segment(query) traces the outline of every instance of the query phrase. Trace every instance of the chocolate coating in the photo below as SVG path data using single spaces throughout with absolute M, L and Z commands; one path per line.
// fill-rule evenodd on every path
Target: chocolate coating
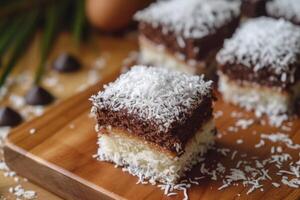
M 287 74 L 287 78 L 286 82 L 282 81 L 281 78 L 281 74 L 275 73 L 272 69 L 267 67 L 258 71 L 254 71 L 253 68 L 247 67 L 241 64 L 231 64 L 219 65 L 219 70 L 224 74 L 230 78 L 230 79 L 238 81 L 244 81 L 253 82 L 263 86 L 272 87 L 277 87 L 282 89 L 283 90 L 287 90 L 296 82 L 300 80 L 300 68 L 299 64 L 295 63 L 294 65 L 290 67 L 292 73 L 295 69 L 295 82 L 293 83 L 288 82 L 289 78 L 292 74 L 291 75 Z
M 197 39 L 191 38 L 186 38 L 182 37 L 183 41 L 184 41 L 185 45 L 184 47 L 180 46 L 177 41 L 178 36 L 173 32 L 169 31 L 166 33 L 162 32 L 164 27 L 160 26 L 154 27 L 152 25 L 145 22 L 140 22 L 139 26 L 139 30 L 140 34 L 156 44 L 162 45 L 168 49 L 172 53 L 180 53 L 185 56 L 185 60 L 193 60 L 200 61 L 204 59 L 210 51 L 220 47 L 223 43 L 223 39 L 230 37 L 233 33 L 239 22 L 239 18 L 236 18 L 229 23 L 219 29 L 214 33 L 212 33 L 205 37 Z
M 14 110 L 9 107 L 3 107 L 1 108 L 0 109 L 0 126 L 16 126 L 20 124 L 23 120 L 20 114 Z
M 212 33 L 205 37 L 199 39 L 187 38 L 182 38 L 186 46 L 183 47 L 179 45 L 177 40 L 178 36 L 173 32 L 169 31 L 166 33 L 163 32 L 163 26 L 153 27 L 152 25 L 145 22 L 139 22 L 139 30 L 140 34 L 155 44 L 159 45 L 163 45 L 170 54 L 176 55 L 180 54 L 183 55 L 183 61 L 193 66 L 195 70 L 195 74 L 206 74 L 207 77 L 213 78 L 215 73 L 215 58 L 216 54 L 223 43 L 224 39 L 230 37 L 233 33 L 239 22 L 239 18 L 236 18 L 226 25 L 217 30 L 215 33 Z M 190 64 L 189 61 L 195 61 L 195 64 Z
M 81 66 L 81 65 L 77 58 L 71 55 L 66 53 L 62 53 L 61 55 L 57 57 L 53 64 L 53 69 L 60 72 L 74 72 L 79 70 Z
M 126 110 L 115 112 L 109 110 L 101 109 L 97 109 L 97 114 L 96 116 L 98 124 L 102 126 L 111 126 L 118 129 L 125 130 L 142 139 L 148 142 L 150 142 L 176 154 L 180 155 L 176 149 L 175 144 L 180 144 L 183 150 L 186 144 L 190 138 L 192 138 L 197 131 L 205 122 L 209 121 L 212 117 L 212 96 L 204 97 L 204 98 L 201 104 L 193 111 L 191 117 L 181 124 L 178 122 L 173 124 L 169 130 L 165 132 L 159 130 L 159 127 L 149 120 L 146 121 L 142 120 L 136 116 L 130 115 L 126 112 Z
M 30 89 L 28 93 L 26 94 L 25 99 L 27 104 L 32 105 L 46 105 L 52 103 L 54 100 L 55 99 L 53 95 L 43 88 L 39 86 L 34 86 L 34 87 Z
M 269 0 L 242 0 L 242 4 L 241 9 L 242 14 L 247 17 L 256 17 L 266 15 L 266 2 Z

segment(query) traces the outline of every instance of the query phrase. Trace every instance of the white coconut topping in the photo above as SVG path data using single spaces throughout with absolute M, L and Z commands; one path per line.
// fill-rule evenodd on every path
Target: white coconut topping
M 169 31 L 173 31 L 178 34 L 186 38 L 201 38 L 215 32 L 219 28 L 227 24 L 239 15 L 240 11 L 240 2 L 227 2 L 223 0 L 215 0 L 211 1 L 203 0 L 173 0 L 171 1 L 157 2 L 146 9 L 142 11 L 137 12 L 135 16 L 135 20 L 146 22 L 152 24 L 152 26 L 156 27 L 160 25 L 165 29 Z
M 254 120 L 252 119 L 240 119 L 236 122 L 236 126 L 242 128 L 240 129 L 244 129 L 244 130 L 251 126 L 254 122 Z
M 289 22 L 282 19 L 278 20 L 265 17 L 261 17 L 246 22 L 238 29 L 232 38 L 225 41 L 224 46 L 217 55 L 218 62 L 222 64 L 241 64 L 246 67 L 253 68 L 254 71 L 258 71 L 264 68 L 268 68 L 276 74 L 281 75 L 281 81 L 294 83 L 294 76 L 295 69 L 291 69 L 291 65 L 299 64 L 300 48 L 300 27 L 296 26 Z M 288 81 L 287 78 L 288 74 L 290 75 Z
M 273 0 L 268 2 L 267 2 L 266 6 L 267 14 L 277 17 L 282 17 L 288 20 L 296 21 L 300 21 L 300 4 L 299 0 Z
M 163 68 L 155 67 L 135 66 L 125 74 L 123 74 L 114 82 L 104 86 L 105 90 L 91 97 L 94 106 L 100 109 L 108 109 L 114 111 L 124 111 L 131 115 L 135 115 L 139 117 L 143 120 L 149 120 L 157 125 L 161 131 L 166 131 L 170 128 L 174 122 L 184 122 L 192 113 L 195 108 L 200 105 L 204 96 L 211 95 L 212 83 L 211 81 L 204 81 L 203 76 L 195 76 L 189 75 L 179 72 L 173 71 Z
M 34 191 L 30 190 L 26 190 L 20 185 L 15 186 L 17 187 L 11 187 L 9 190 L 9 192 L 13 194 L 18 198 L 22 198 L 28 200 L 36 199 L 37 195 L 38 194 Z

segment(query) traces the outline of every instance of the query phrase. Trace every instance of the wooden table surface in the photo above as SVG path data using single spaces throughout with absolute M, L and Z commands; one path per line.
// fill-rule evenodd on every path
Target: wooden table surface
M 137 49 L 137 45 L 135 33 L 128 33 L 121 36 L 110 36 L 99 33 L 93 33 L 89 39 L 78 49 L 74 48 L 71 39 L 67 33 L 62 33 L 59 38 L 49 58 L 48 68 L 47 68 L 43 83 L 45 87 L 49 89 L 57 98 L 56 103 L 75 94 L 84 88 L 96 82 L 99 78 L 104 77 L 110 72 L 110 68 L 117 66 L 120 67 L 124 58 L 126 58 L 130 52 Z M 38 33 L 35 39 L 27 52 L 18 64 L 13 75 L 15 77 L 22 75 L 25 80 L 22 84 L 18 83 L 12 85 L 7 96 L 4 99 L 0 100 L 0 106 L 9 105 L 15 107 L 10 100 L 11 95 L 23 96 L 30 87 L 31 85 L 32 75 L 38 62 L 38 57 L 40 37 Z M 0 200 L 5 199 L 16 199 L 16 197 L 9 193 L 9 188 L 20 184 L 26 189 L 36 191 L 38 195 L 37 199 L 48 200 L 54 200 L 61 199 L 40 187 L 25 181 L 20 177 L 17 182 L 14 177 L 5 177 L 4 172 L 0 171 Z M 83 64 L 83 68 L 79 72 L 68 74 L 58 74 L 49 68 L 53 59 L 62 52 L 70 52 L 73 54 L 78 56 Z M 25 120 L 29 120 L 35 116 L 30 116 Z M 0 160 L 2 160 L 2 154 L 0 151 Z M 51 85 L 51 80 L 53 81 L 56 83 Z M 52 106 L 49 106 L 45 109 L 48 109 Z M 24 110 L 26 107 L 22 107 Z
M 108 76 L 99 83 L 78 95 L 61 103 L 41 117 L 23 125 L 10 134 L 6 141 L 5 154 L 8 165 L 14 170 L 63 197 L 70 200 L 126 199 L 131 200 L 179 200 L 184 199 L 182 191 L 176 191 L 177 195 L 168 197 L 156 186 L 149 184 L 137 184 L 138 178 L 130 175 L 119 168 L 115 168 L 111 163 L 97 161 L 93 156 L 97 151 L 97 135 L 94 129 L 95 121 L 89 114 L 91 105 L 87 99 L 101 89 L 102 85 L 114 79 L 117 75 L 117 67 L 115 73 L 112 69 L 112 76 Z M 186 180 L 194 180 L 188 190 L 189 200 L 231 200 L 235 199 L 244 200 L 284 200 L 300 200 L 300 189 L 289 187 L 281 183 L 279 172 L 290 173 L 290 169 L 284 165 L 298 162 L 299 147 L 289 148 L 283 143 L 266 141 L 263 146 L 257 148 L 264 134 L 272 134 L 282 132 L 291 139 L 290 144 L 300 144 L 300 119 L 290 120 L 289 130 L 284 131 L 278 128 L 259 123 L 264 119 L 256 120 L 251 112 L 247 112 L 234 106 L 226 104 L 220 96 L 214 105 L 216 124 L 218 132 L 214 149 L 210 150 L 205 156 L 205 161 L 194 167 L 192 171 L 187 174 Z M 290 155 L 290 161 L 280 166 L 280 170 L 274 166 L 280 160 L 274 159 L 266 164 L 257 165 L 257 162 L 264 163 L 266 158 L 282 156 Z M 236 131 L 230 131 L 230 127 L 237 127 L 237 122 L 246 119 L 255 119 L 248 128 L 240 128 Z M 237 177 L 238 181 L 223 189 L 219 189 L 229 177 Z M 256 182 L 260 185 L 258 189 L 248 194 L 252 187 L 246 184 Z M 204 165 L 216 171 L 202 174 L 202 170 Z M 33 128 L 37 131 L 34 135 L 28 132 Z M 261 172 L 267 173 L 268 177 L 263 178 Z M 220 117 L 216 117 L 218 111 L 224 114 Z M 240 173 L 231 173 L 231 170 L 240 170 Z M 281 187 L 272 187 L 274 181 Z M 249 181 L 241 181 L 245 175 Z M 200 181 L 195 183 L 196 178 L 203 177 Z

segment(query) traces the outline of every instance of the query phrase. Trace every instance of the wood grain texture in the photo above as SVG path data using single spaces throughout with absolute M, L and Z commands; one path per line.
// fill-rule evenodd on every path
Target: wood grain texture
M 104 82 L 108 82 L 116 77 L 117 70 L 100 83 L 52 108 L 43 116 L 21 126 L 11 133 L 6 141 L 5 152 L 6 161 L 10 168 L 65 199 L 82 199 L 86 200 L 107 199 L 149 200 L 168 199 L 183 199 L 182 194 L 172 197 L 166 197 L 160 189 L 155 186 L 147 185 L 136 185 L 137 179 L 110 163 L 97 161 L 91 156 L 96 153 L 96 134 L 94 130 L 94 119 L 89 117 L 90 104 L 88 97 L 99 90 Z M 228 133 L 228 127 L 234 125 L 236 121 L 230 115 L 233 111 L 242 112 L 245 118 L 253 117 L 251 113 L 247 113 L 233 106 L 226 104 L 219 98 L 214 107 L 215 111 L 223 111 L 224 115 L 216 120 L 218 129 L 223 133 L 222 137 L 217 139 L 216 146 L 223 148 L 235 149 L 242 153 L 247 153 L 248 157 L 257 156 L 259 161 L 269 155 L 272 144 L 267 144 L 263 147 L 258 149 L 253 147 L 259 140 L 258 133 L 272 133 L 280 131 L 271 127 L 259 125 L 258 121 L 246 130 L 240 130 L 236 133 Z M 217 189 L 222 185 L 222 181 L 212 181 L 204 178 L 200 185 L 192 187 L 189 193 L 190 200 L 233 199 L 291 199 L 296 200 L 300 198 L 300 190 L 289 188 L 285 186 L 278 188 L 271 187 L 271 183 L 264 186 L 264 191 L 258 190 L 246 196 L 247 189 L 241 185 L 220 190 Z M 228 167 L 234 167 L 230 157 L 216 155 L 214 152 L 208 152 L 207 165 L 219 160 Z M 288 133 L 295 143 L 300 143 L 300 119 L 293 121 L 292 130 Z M 191 177 L 200 175 L 200 168 L 196 166 L 188 176 Z M 277 182 L 273 166 L 269 166 L 270 176 Z M 29 133 L 30 128 L 35 128 L 36 132 L 33 136 Z M 243 145 L 235 143 L 239 138 L 244 141 Z M 254 130 L 258 131 L 256 135 L 252 134 Z M 291 154 L 296 153 L 285 150 Z

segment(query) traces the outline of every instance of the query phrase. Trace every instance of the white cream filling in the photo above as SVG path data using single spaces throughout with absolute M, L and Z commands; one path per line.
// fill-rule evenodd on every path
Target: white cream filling
M 162 66 L 167 68 L 183 72 L 190 74 L 210 74 L 213 69 L 209 69 L 212 67 L 206 68 L 208 69 L 203 69 L 198 72 L 196 61 L 192 60 L 191 60 L 187 62 L 184 60 L 184 55 L 178 54 L 174 55 L 169 53 L 165 48 L 163 45 L 159 45 L 155 44 L 143 36 L 139 36 L 139 43 L 140 49 L 141 61 L 145 63 L 150 63 L 154 65 Z
M 175 183 L 186 171 L 190 170 L 192 166 L 202 160 L 201 156 L 206 152 L 208 148 L 214 141 L 214 136 L 215 126 L 213 120 L 211 120 L 204 125 L 187 144 L 185 149 L 185 153 L 178 157 L 175 157 L 167 153 L 152 148 L 143 141 L 128 137 L 112 132 L 108 134 L 100 134 L 98 141 L 99 147 L 97 154 L 99 160 L 112 162 L 119 166 L 123 166 L 130 173 L 142 179 L 146 179 L 153 184 L 157 182 L 168 183 Z
M 242 86 L 238 83 L 233 80 L 231 80 L 225 75 L 219 72 L 219 90 L 222 94 L 223 98 L 226 102 L 232 103 L 240 106 L 248 110 L 254 110 L 259 115 L 264 114 L 271 115 L 275 115 L 283 113 L 291 112 L 293 108 L 295 99 L 300 96 L 300 82 L 295 85 L 292 89 L 293 92 L 289 94 L 285 92 L 280 91 L 276 88 L 263 87 L 256 84 L 243 82 Z

